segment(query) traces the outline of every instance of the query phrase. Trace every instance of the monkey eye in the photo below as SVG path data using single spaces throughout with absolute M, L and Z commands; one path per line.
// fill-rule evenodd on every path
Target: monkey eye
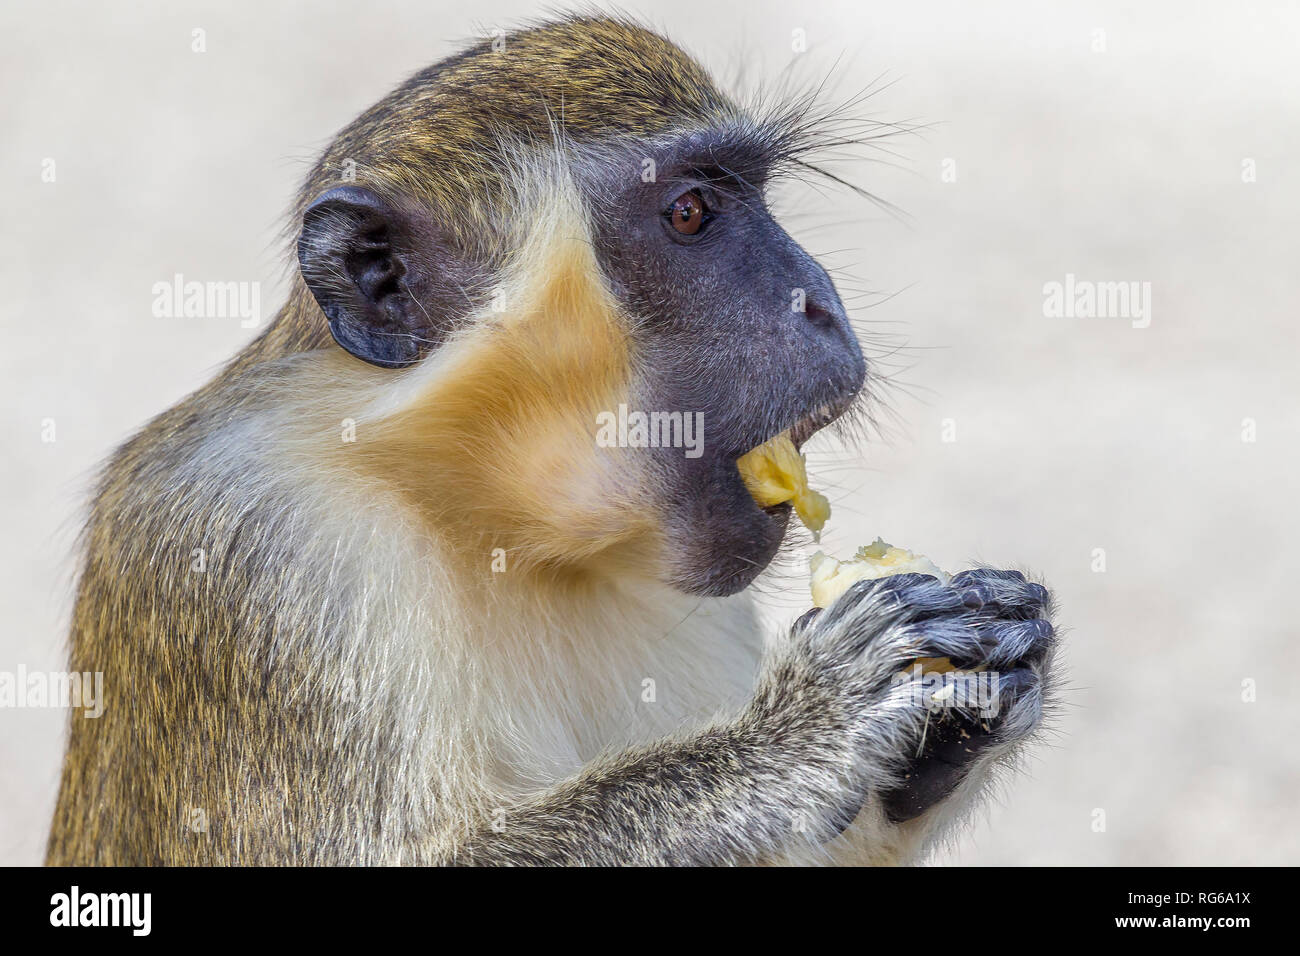
M 699 190 L 694 189 L 684 193 L 675 199 L 665 214 L 674 229 L 682 235 L 692 236 L 700 232 L 708 216 L 708 211 Z

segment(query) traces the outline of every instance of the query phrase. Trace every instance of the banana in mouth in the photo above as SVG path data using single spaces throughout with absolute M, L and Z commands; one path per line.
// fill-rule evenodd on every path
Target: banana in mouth
M 830 515 L 830 506 L 826 497 L 809 488 L 804 457 L 796 448 L 787 430 L 753 449 L 737 460 L 736 465 L 745 486 L 759 506 L 765 508 L 789 502 L 802 522 L 813 534 L 815 540 L 819 540 L 821 531 Z

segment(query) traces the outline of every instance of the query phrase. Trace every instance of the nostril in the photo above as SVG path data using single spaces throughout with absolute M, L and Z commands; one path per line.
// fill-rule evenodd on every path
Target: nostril
M 834 324 L 835 318 L 834 313 L 824 308 L 815 302 L 809 301 L 805 303 L 805 317 L 811 322 L 818 325 L 829 325 Z

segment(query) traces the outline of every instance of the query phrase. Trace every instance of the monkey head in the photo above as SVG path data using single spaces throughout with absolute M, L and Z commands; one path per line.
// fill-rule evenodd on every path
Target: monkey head
M 723 596 L 743 589 L 771 561 L 787 531 L 789 504 L 762 510 L 746 491 L 734 464 L 743 453 L 785 431 L 798 446 L 848 408 L 865 383 L 865 360 L 830 277 L 772 218 L 765 192 L 808 145 L 803 115 L 795 109 L 760 117 L 731 103 L 693 59 L 657 34 L 618 19 L 572 18 L 479 45 L 414 77 L 341 133 L 309 177 L 299 206 L 302 309 L 285 322 L 327 324 L 334 343 L 350 356 L 338 372 L 393 394 L 379 401 L 359 453 L 442 527 L 469 522 L 480 543 L 501 542 L 532 568 L 594 567 L 622 556 L 682 591 Z M 322 344 L 301 328 L 293 341 Z

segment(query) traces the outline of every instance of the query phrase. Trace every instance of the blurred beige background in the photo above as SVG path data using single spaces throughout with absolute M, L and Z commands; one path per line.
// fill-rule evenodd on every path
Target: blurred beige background
M 1054 586 L 1069 633 L 1070 700 L 1053 737 L 1006 796 L 941 863 L 1300 863 L 1300 697 L 1291 683 L 1300 662 L 1295 596 L 1300 284 L 1300 9 L 1290 3 L 1080 2 L 1063 9 L 1026 0 L 1002 4 L 663 0 L 625 5 L 682 42 L 723 76 L 832 78 L 833 95 L 848 97 L 877 78 L 894 82 L 865 105 L 879 119 L 933 123 L 922 135 L 895 139 L 890 163 L 846 162 L 839 171 L 907 211 L 904 223 L 847 194 L 792 188 L 782 198 L 792 231 L 829 264 L 893 380 L 885 432 L 854 457 L 824 442 L 812 467 L 838 508 L 824 544 L 841 553 L 880 534 L 956 568 L 973 559 L 1034 569 Z M 334 131 L 412 71 L 451 52 L 464 39 L 542 12 L 527 2 L 435 3 L 210 4 L 185 2 L 5 4 L 0 14 L 0 335 L 0 516 L 0 671 L 59 669 L 70 602 L 73 540 L 85 485 L 95 463 L 140 424 L 196 386 L 255 332 L 233 319 L 153 318 L 151 285 L 172 278 L 261 282 L 263 322 L 275 312 L 285 282 L 276 229 L 307 161 Z M 0 863 L 37 863 L 57 783 L 64 712 L 0 708 Z M 1083 280 L 1151 282 L 1152 320 L 1045 318 L 1043 286 L 1070 273 Z M 804 600 L 797 571 L 764 581 L 763 601 L 779 619 Z M 192 52 L 194 29 L 205 30 L 206 53 Z M 55 420 L 56 441 L 42 442 L 43 420 Z

